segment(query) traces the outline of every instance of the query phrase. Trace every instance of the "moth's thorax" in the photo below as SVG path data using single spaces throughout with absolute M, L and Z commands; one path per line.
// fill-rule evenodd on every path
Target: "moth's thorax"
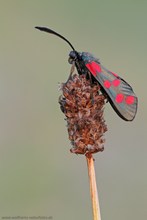
M 85 63 L 89 63 L 93 61 L 98 62 L 96 63 L 100 63 L 98 58 L 94 57 L 91 53 L 87 52 L 82 52 L 81 54 L 81 58 Z

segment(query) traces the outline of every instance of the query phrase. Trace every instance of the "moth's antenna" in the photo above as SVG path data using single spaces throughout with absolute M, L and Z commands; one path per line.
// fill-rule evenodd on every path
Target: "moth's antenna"
M 75 50 L 71 43 L 64 37 L 58 33 L 48 28 L 44 27 L 40 27 L 36 26 L 35 28 L 40 30 L 41 31 L 47 32 L 48 33 L 53 34 L 59 37 L 68 43 L 73 50 L 75 51 Z

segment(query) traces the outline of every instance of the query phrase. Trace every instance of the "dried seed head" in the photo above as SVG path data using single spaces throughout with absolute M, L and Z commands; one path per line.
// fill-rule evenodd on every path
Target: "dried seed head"
M 98 152 L 104 150 L 104 144 L 105 140 L 102 135 L 107 131 L 107 127 L 105 121 L 103 117 L 103 113 L 105 101 L 105 97 L 100 92 L 100 86 L 97 84 L 91 84 L 91 81 L 86 79 L 86 75 L 79 75 L 75 74 L 64 84 L 62 84 L 61 89 L 63 91 L 63 95 L 59 99 L 60 107 L 62 111 L 66 117 L 69 138 L 73 146 L 70 151 L 77 154 L 89 154 Z

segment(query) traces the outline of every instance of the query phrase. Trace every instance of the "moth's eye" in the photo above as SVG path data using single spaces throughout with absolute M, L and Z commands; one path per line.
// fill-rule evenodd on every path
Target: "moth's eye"
M 77 55 L 75 51 L 71 51 L 69 54 L 69 57 L 75 60 L 77 57 Z

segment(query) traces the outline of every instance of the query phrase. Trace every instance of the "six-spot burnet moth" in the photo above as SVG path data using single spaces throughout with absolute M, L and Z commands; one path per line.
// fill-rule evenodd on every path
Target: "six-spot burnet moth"
M 96 58 L 91 54 L 87 52 L 77 52 L 74 48 L 72 44 L 64 37 L 58 33 L 48 28 L 44 27 L 34 27 L 42 31 L 44 31 L 48 33 L 53 34 L 61 38 L 69 44 L 72 49 L 72 50 L 69 54 L 69 63 L 75 65 L 79 74 L 85 74 L 90 76 L 91 82 L 92 83 L 98 82 L 101 88 L 102 93 L 106 96 L 111 105 L 117 114 L 124 120 L 128 121 L 132 121 L 136 115 L 137 109 L 138 100 L 131 86 L 124 80 L 115 73 L 112 72 L 107 69 L 100 63 L 99 59 Z

